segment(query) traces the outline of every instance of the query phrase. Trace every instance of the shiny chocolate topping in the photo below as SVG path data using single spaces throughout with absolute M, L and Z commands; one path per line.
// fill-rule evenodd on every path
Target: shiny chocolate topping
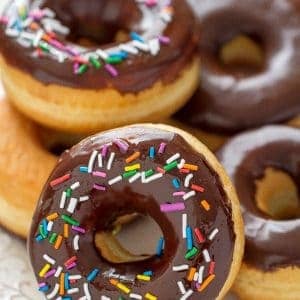
M 29 39 L 28 35 L 15 38 L 8 35 L 6 30 L 7 24 L 0 24 L 0 52 L 8 64 L 31 75 L 36 79 L 46 84 L 55 84 L 77 88 L 97 89 L 106 88 L 114 88 L 122 92 L 138 92 L 150 87 L 157 81 L 168 83 L 177 79 L 181 72 L 191 61 L 194 56 L 197 45 L 197 40 L 195 32 L 195 21 L 189 7 L 185 1 L 181 0 L 170 1 L 170 5 L 163 6 L 160 1 L 155 5 L 148 5 L 134 0 L 130 1 L 113 0 L 107 1 L 92 0 L 88 1 L 82 0 L 51 0 L 43 2 L 42 8 L 49 8 L 56 13 L 55 19 L 71 31 L 66 35 L 60 34 L 55 38 L 49 41 L 49 36 L 43 36 L 39 52 L 33 50 L 30 41 L 28 48 L 24 47 L 24 38 Z M 128 35 L 131 31 L 137 33 L 141 36 L 132 38 L 136 40 L 143 38 L 145 43 L 133 46 Z M 99 54 L 98 49 L 106 51 L 113 59 L 109 62 L 110 70 L 104 65 L 107 61 L 103 52 Z M 92 44 L 84 49 L 80 46 L 79 40 L 89 40 Z M 97 63 L 89 61 L 91 52 L 101 62 L 102 68 Z M 114 42 L 116 33 L 125 34 L 125 40 Z M 57 45 L 57 41 L 68 46 L 68 50 Z M 80 69 L 82 61 L 90 67 Z M 74 49 L 81 54 L 79 59 L 74 53 Z M 29 31 L 36 37 L 39 31 Z M 38 13 L 34 12 L 35 20 L 39 17 Z M 43 42 L 49 42 L 51 50 L 49 55 L 49 46 Z M 59 49 L 64 49 L 61 54 L 56 54 Z M 118 76 L 111 70 L 111 66 L 115 69 Z M 50 20 L 48 26 L 55 26 Z M 125 44 L 130 47 L 120 48 Z M 60 59 L 65 61 L 58 63 Z M 119 64 L 117 60 L 122 60 Z
M 278 267 L 291 266 L 300 266 L 300 246 L 298 241 L 300 236 L 300 219 L 286 220 L 274 220 L 269 216 L 257 208 L 255 201 L 256 186 L 255 181 L 264 177 L 265 170 L 270 167 L 279 170 L 283 171 L 290 175 L 297 187 L 300 196 L 300 130 L 282 126 L 269 126 L 261 129 L 240 135 L 230 140 L 219 152 L 218 156 L 234 183 L 241 203 L 245 226 L 246 244 L 244 261 L 263 270 L 268 271 Z
M 265 124 L 285 121 L 299 114 L 300 110 L 299 94 L 300 90 L 300 69 L 295 67 L 300 65 L 300 6 L 299 1 L 285 0 L 269 0 L 265 1 L 255 0 L 246 0 L 242 1 L 228 0 L 203 1 L 189 0 L 198 18 L 201 39 L 199 43 L 199 47 L 202 60 L 201 73 L 201 85 L 190 101 L 175 117 L 195 127 L 207 129 L 224 133 L 231 133 Z M 261 45 L 264 53 L 264 66 L 257 70 L 245 66 L 243 71 L 237 71 L 232 67 L 223 65 L 219 58 L 220 48 L 227 42 L 240 35 L 246 35 Z
M 215 299 L 224 285 L 231 267 L 235 242 L 231 206 L 226 196 L 218 175 L 209 165 L 204 156 L 196 152 L 180 135 L 152 127 L 133 126 L 105 132 L 85 140 L 63 154 L 45 186 L 36 209 L 28 242 L 31 260 L 38 282 L 45 282 L 49 289 L 45 294 L 50 294 L 61 277 L 48 277 L 41 271 L 47 262 L 44 257 L 45 253 L 56 261 L 49 265 L 46 274 L 61 267 L 63 275 L 71 278 L 75 274 L 80 274 L 82 278 L 70 284 L 70 288 L 79 288 L 75 298 L 90 294 L 93 300 L 105 295 L 114 299 L 123 294 L 120 289 L 109 281 L 111 277 L 129 288 L 130 292 L 145 296 L 146 292 L 161 299 L 179 299 L 182 295 L 176 283 L 181 280 L 184 288 L 192 294 L 189 299 Z M 141 262 L 113 264 L 104 259 L 95 247 L 94 240 L 95 233 L 99 231 L 111 232 L 114 222 L 118 217 L 134 212 L 151 217 L 159 226 L 163 234 L 164 246 L 163 252 Z M 192 231 L 192 251 L 187 249 L 187 239 L 183 238 L 183 227 L 182 222 L 183 214 L 187 214 L 187 224 Z M 199 283 L 187 281 L 187 275 L 190 268 L 194 267 L 198 270 L 201 266 L 205 267 Z M 78 225 L 84 233 L 78 233 L 78 226 L 69 229 L 69 237 L 63 239 L 61 245 L 54 234 L 63 235 L 65 223 Z M 149 282 L 136 280 L 136 274 L 142 274 L 150 269 L 153 273 Z M 124 167 L 139 164 L 139 168 L 131 174 L 125 171 Z M 51 232 L 44 229 L 57 212 Z M 89 274 L 94 270 L 98 270 L 97 276 L 88 282 Z M 79 235 L 78 250 L 74 250 L 74 238 Z M 75 265 L 68 266 L 75 261 L 64 263 L 76 255 Z M 186 175 L 193 174 L 192 178 L 185 184 Z M 140 238 L 146 243 L 151 237 L 144 236 Z M 179 266 L 184 267 L 181 271 L 172 269 Z M 65 199 L 61 200 L 65 190 L 68 195 Z M 204 282 L 213 279 L 205 288 Z M 118 181 L 109 181 L 121 175 Z M 197 236 L 193 231 L 197 227 Z M 66 288 L 61 294 L 67 294 Z M 182 159 L 187 160 L 184 165 Z M 75 206 L 70 205 L 75 202 Z

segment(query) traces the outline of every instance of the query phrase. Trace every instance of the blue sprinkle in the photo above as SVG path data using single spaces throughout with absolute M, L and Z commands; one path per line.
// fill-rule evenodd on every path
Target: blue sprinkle
M 84 166 L 81 166 L 80 168 L 80 172 L 87 173 L 88 173 L 88 167 Z
M 87 281 L 90 282 L 94 281 L 94 280 L 100 271 L 99 269 L 95 268 L 94 270 L 90 272 L 87 276 Z
M 177 189 L 181 188 L 180 187 L 180 182 L 178 178 L 174 178 L 172 181 L 173 186 Z
M 41 287 L 40 286 L 38 290 L 42 292 L 45 292 L 49 291 L 50 287 L 47 285 Z
M 136 32 L 132 32 L 131 31 L 130 36 L 132 40 L 136 40 L 141 42 L 144 43 L 145 42 L 143 38 L 137 33 Z
M 37 238 L 35 238 L 37 242 L 39 242 L 45 239 L 39 234 L 39 235 L 35 237 Z
M 113 57 L 117 57 L 123 59 L 129 58 L 128 57 L 128 53 L 124 51 L 120 51 L 112 53 L 108 56 Z
M 152 160 L 155 156 L 155 149 L 152 145 L 149 149 L 149 156 Z
M 187 226 L 186 229 L 186 238 L 187 236 L 186 243 L 187 249 L 190 250 L 193 248 L 193 239 L 192 230 L 190 226 Z
M 69 275 L 69 273 L 65 273 L 64 283 L 66 291 L 67 290 L 71 289 L 70 288 Z
M 48 223 L 46 219 L 43 219 L 42 221 L 43 231 L 46 236 L 48 235 L 48 232 L 47 227 Z
M 72 300 L 72 297 L 68 296 L 64 296 L 60 299 L 67 300 Z
M 153 271 L 149 270 L 144 272 L 143 271 L 143 275 L 148 276 L 153 276 Z
M 158 241 L 156 249 L 156 255 L 159 257 L 162 255 L 164 246 L 164 239 L 162 236 Z

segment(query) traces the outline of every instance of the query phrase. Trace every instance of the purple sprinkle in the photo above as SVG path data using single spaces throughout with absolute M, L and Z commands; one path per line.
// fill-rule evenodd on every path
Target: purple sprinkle
M 101 153 L 102 157 L 105 158 L 107 154 L 108 150 L 108 145 L 106 144 L 104 144 L 102 148 Z
M 161 143 L 159 147 L 158 153 L 160 154 L 164 153 L 166 145 L 166 143 Z
M 74 62 L 73 69 L 74 74 L 77 74 L 79 69 L 79 63 L 76 62 L 75 64 Z
M 57 40 L 51 39 L 49 42 L 51 45 L 61 50 L 65 50 L 65 46 L 63 44 Z
M 106 187 L 101 185 L 95 184 L 94 183 L 93 188 L 100 191 L 106 191 Z
M 51 277 L 56 273 L 56 269 L 53 269 L 51 270 L 44 275 L 46 276 L 44 276 L 46 279 Z
M 106 178 L 106 173 L 105 172 L 95 171 L 91 173 L 93 174 L 91 175 L 98 177 Z
M 66 265 L 67 270 L 69 270 L 76 267 L 77 266 L 76 262 L 72 262 L 74 263 L 68 265 L 67 267 Z
M 181 211 L 185 209 L 185 205 L 184 202 L 176 202 L 178 203 L 166 204 L 161 204 L 160 207 L 161 212 L 168 212 Z
M 105 68 L 112 77 L 117 77 L 118 75 L 118 71 L 113 66 L 109 64 L 105 64 L 104 68 L 105 66 Z
M 125 141 L 118 139 L 114 141 L 114 142 L 119 148 L 122 153 L 126 153 L 129 147 L 129 146 Z
M 69 46 L 66 46 L 65 49 L 65 51 L 73 56 L 78 56 L 81 54 L 79 52 Z
M 158 38 L 161 44 L 165 44 L 166 45 L 170 44 L 171 41 L 169 37 L 165 36 L 159 36 Z
M 83 234 L 85 234 L 86 230 L 83 228 L 78 226 L 74 226 L 73 224 L 72 228 L 74 231 L 79 232 Z
M 40 283 L 38 285 L 40 288 L 46 286 L 46 283 L 44 282 Z
M 181 196 L 185 195 L 185 192 L 183 191 L 176 191 L 178 192 L 174 192 L 173 195 L 174 196 Z

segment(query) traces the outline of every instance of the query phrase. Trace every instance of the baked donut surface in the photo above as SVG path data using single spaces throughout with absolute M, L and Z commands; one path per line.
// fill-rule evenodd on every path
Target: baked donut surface
M 189 0 L 198 18 L 200 34 L 199 47 L 202 60 L 200 86 L 195 94 L 185 107 L 177 114 L 177 118 L 195 127 L 208 129 L 221 133 L 231 133 L 266 124 L 284 122 L 291 119 L 299 114 L 300 110 L 299 93 L 299 68 L 294 67 L 300 65 L 299 49 L 300 45 L 300 6 L 299 1 L 282 0 L 269 0 L 265 1 L 255 0 L 236 1 L 232 0 L 201 1 Z M 240 40 L 239 51 L 241 56 L 249 51 L 257 58 L 256 54 L 247 49 L 250 39 L 259 45 L 262 51 L 262 65 L 256 68 L 245 66 L 236 70 L 234 66 L 225 64 L 220 57 L 222 46 L 236 39 L 238 36 Z M 243 58 L 238 63 L 244 64 Z M 245 44 L 245 37 L 249 40 Z
M 139 299 L 221 299 L 228 290 L 239 268 L 243 245 L 242 226 L 235 192 L 221 167 L 207 148 L 189 134 L 169 126 L 142 124 L 117 129 L 105 132 L 87 139 L 63 154 L 45 186 L 36 210 L 28 243 L 32 264 L 40 285 L 40 290 L 45 292 L 49 299 L 74 293 L 71 297 L 85 297 L 89 299 L 113 299 L 122 296 Z M 164 236 L 159 240 L 157 254 L 134 262 L 115 262 L 115 258 L 120 255 L 112 247 L 108 254 L 96 247 L 95 237 L 101 232 L 109 235 L 117 218 L 132 213 L 137 213 L 150 216 L 160 227 Z M 147 277 L 147 282 L 141 279 L 143 274 Z
M 241 204 L 245 227 L 245 236 L 246 240 L 244 260 L 240 273 L 234 285 L 234 290 L 244 299 L 298 299 L 300 291 L 298 283 L 300 276 L 300 250 L 298 240 L 300 234 L 299 183 L 300 149 L 300 130 L 283 126 L 267 126 L 260 129 L 241 134 L 229 140 L 217 154 L 232 180 L 236 188 Z M 283 177 L 273 177 L 273 183 L 268 187 L 263 189 L 259 181 L 276 171 L 284 172 L 290 176 L 295 187 L 291 186 Z M 263 203 L 258 198 L 262 195 L 270 205 Z M 286 186 L 284 195 L 280 190 L 280 186 Z M 265 210 L 266 205 L 274 209 Z

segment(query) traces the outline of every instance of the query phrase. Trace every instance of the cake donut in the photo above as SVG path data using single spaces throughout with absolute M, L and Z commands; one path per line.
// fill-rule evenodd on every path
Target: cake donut
M 299 1 L 287 0 L 249 0 L 241 1 L 227 0 L 205 1 L 189 0 L 198 18 L 200 34 L 199 49 L 202 59 L 200 84 L 199 88 L 187 105 L 177 114 L 176 118 L 197 128 L 210 130 L 222 134 L 230 134 L 250 128 L 272 123 L 285 122 L 297 116 L 300 112 L 299 94 L 300 90 L 300 73 L 299 68 L 295 67 L 300 65 L 299 49 L 300 45 L 300 8 Z
M 233 288 L 242 299 L 299 299 L 300 291 L 299 285 L 300 273 L 300 247 L 298 242 L 300 234 L 299 176 L 300 170 L 300 130 L 284 126 L 274 126 L 265 127 L 239 135 L 229 141 L 219 152 L 218 156 L 235 185 L 241 204 L 245 227 L 246 243 L 244 260 L 239 274 Z
M 199 71 L 199 60 L 197 50 L 197 41 L 193 15 L 187 3 L 181 0 L 133 0 L 129 1 L 115 0 L 106 1 L 92 0 L 88 2 L 81 0 L 64 1 L 58 0 L 22 0 L 9 2 L 0 19 L 0 60 L 5 88 L 10 99 L 16 107 L 29 117 L 46 126 L 63 131 L 78 132 L 93 132 L 139 121 L 156 121 L 169 116 L 182 106 L 193 93 L 196 88 Z
M 221 299 L 230 287 L 239 268 L 243 250 L 243 227 L 237 198 L 234 189 L 222 168 L 210 151 L 194 137 L 178 129 L 164 125 L 141 124 L 110 130 L 86 139 L 63 154 L 47 182 L 42 193 L 35 212 L 28 244 L 32 264 L 40 289 L 47 299 L 141 299 Z M 137 257 L 127 252 L 113 237 L 114 222 L 120 217 L 135 213 L 149 216 L 160 226 L 163 236 L 158 240 L 156 254 Z

